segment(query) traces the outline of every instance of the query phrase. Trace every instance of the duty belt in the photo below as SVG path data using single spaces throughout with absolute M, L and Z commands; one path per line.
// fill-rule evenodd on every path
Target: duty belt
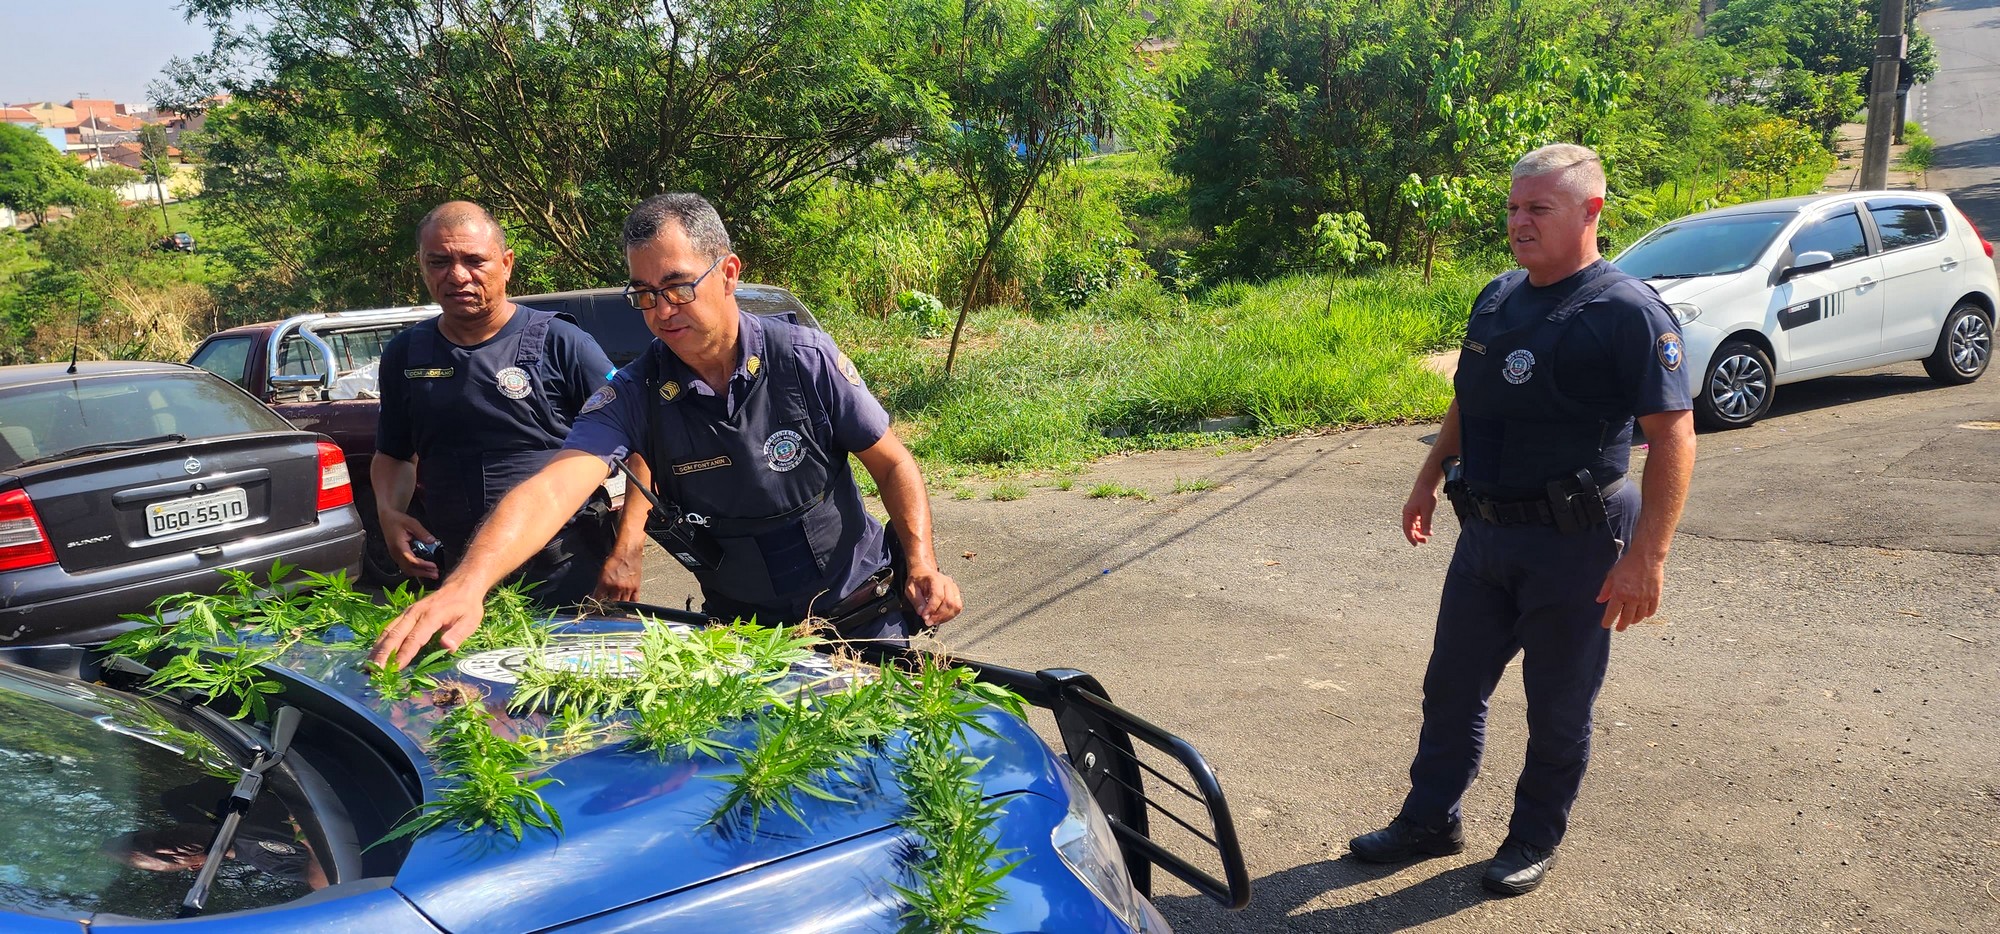
M 1625 481 L 1620 477 L 1601 487 L 1592 481 L 1587 471 L 1578 470 L 1574 476 L 1550 482 L 1546 497 L 1530 499 L 1498 499 L 1482 495 L 1467 488 L 1460 475 L 1454 458 L 1447 461 L 1445 491 L 1462 522 L 1474 517 L 1497 526 L 1539 525 L 1552 526 L 1567 534 L 1589 528 L 1608 519 L 1604 500 L 1621 490 Z

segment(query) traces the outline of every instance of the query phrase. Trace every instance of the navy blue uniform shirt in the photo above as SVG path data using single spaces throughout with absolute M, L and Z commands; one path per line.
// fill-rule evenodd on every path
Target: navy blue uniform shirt
M 1661 338 L 1679 331 L 1665 303 L 1648 289 L 1618 289 L 1585 307 L 1559 338 L 1553 370 L 1561 393 L 1590 406 L 1603 402 L 1637 417 L 1692 408 L 1686 377 L 1677 363 L 1670 367 L 1660 354 Z M 1551 313 L 1572 293 L 1615 267 L 1601 260 L 1562 280 L 1542 287 L 1527 282 L 1515 289 L 1498 311 L 1500 330 L 1512 330 Z M 1485 301 L 1499 283 L 1497 279 L 1487 285 L 1474 302 L 1474 307 Z M 1643 292 L 1642 301 L 1629 301 L 1630 294 Z

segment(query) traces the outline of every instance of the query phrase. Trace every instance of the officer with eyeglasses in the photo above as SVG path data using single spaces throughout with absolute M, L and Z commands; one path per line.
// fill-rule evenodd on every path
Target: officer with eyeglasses
M 651 492 L 660 503 L 648 531 L 697 577 L 708 616 L 783 625 L 810 618 L 828 621 L 835 637 L 855 643 L 903 644 L 918 626 L 937 626 L 955 617 L 963 606 L 957 584 L 934 560 L 927 493 L 916 462 L 889 426 L 889 416 L 830 338 L 820 331 L 742 312 L 734 296 L 742 266 L 715 208 L 697 194 L 675 193 L 651 197 L 632 210 L 622 231 L 630 277 L 626 296 L 658 340 L 586 403 L 561 452 L 502 501 L 475 537 L 456 576 L 396 619 L 377 642 L 375 660 L 408 660 L 433 638 L 454 649 L 479 626 L 485 593 L 545 541 L 621 459 L 637 452 L 648 469 L 634 469 L 637 493 Z M 893 533 L 865 511 L 848 455 L 858 458 L 877 484 Z M 638 510 L 627 510 L 623 533 L 646 522 Z

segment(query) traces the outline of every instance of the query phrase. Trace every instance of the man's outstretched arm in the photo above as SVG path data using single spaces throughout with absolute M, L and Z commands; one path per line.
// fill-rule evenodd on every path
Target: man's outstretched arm
M 398 668 L 408 665 L 435 636 L 446 650 L 454 650 L 481 624 L 485 594 L 547 544 L 607 476 L 604 460 L 581 451 L 563 450 L 539 471 L 507 494 L 479 528 L 466 550 L 465 558 L 439 589 L 415 603 L 391 623 L 377 642 L 370 660 L 385 665 L 392 655 Z

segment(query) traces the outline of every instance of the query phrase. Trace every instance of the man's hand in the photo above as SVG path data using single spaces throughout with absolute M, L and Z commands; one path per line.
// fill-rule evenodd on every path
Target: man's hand
M 396 669 L 401 669 L 418 657 L 434 636 L 445 650 L 454 651 L 476 630 L 482 621 L 484 594 L 448 584 L 413 604 L 393 621 L 378 640 L 369 660 L 379 666 L 387 665 L 392 655 Z
M 1407 540 L 1413 545 L 1421 545 L 1429 540 L 1434 514 L 1439 500 L 1434 486 L 1419 483 L 1413 489 L 1402 510 L 1402 529 Z
M 962 598 L 956 581 L 933 566 L 919 568 L 913 564 L 908 571 L 906 594 L 910 604 L 916 608 L 921 624 L 926 627 L 937 627 L 956 617 L 962 609 Z
M 406 575 L 423 580 L 438 580 L 440 568 L 433 562 L 417 557 L 410 547 L 413 542 L 433 543 L 438 540 L 416 518 L 405 512 L 383 509 L 378 506 L 377 517 L 392 557 Z
M 1608 574 L 1596 599 L 1607 606 L 1601 622 L 1604 628 L 1622 632 L 1629 626 L 1649 618 L 1657 612 L 1663 588 L 1664 561 L 1647 559 L 1632 550 L 1620 557 Z
M 639 546 L 628 549 L 616 547 L 606 560 L 593 596 L 597 600 L 602 602 L 629 601 L 637 599 L 642 576 L 643 550 Z

